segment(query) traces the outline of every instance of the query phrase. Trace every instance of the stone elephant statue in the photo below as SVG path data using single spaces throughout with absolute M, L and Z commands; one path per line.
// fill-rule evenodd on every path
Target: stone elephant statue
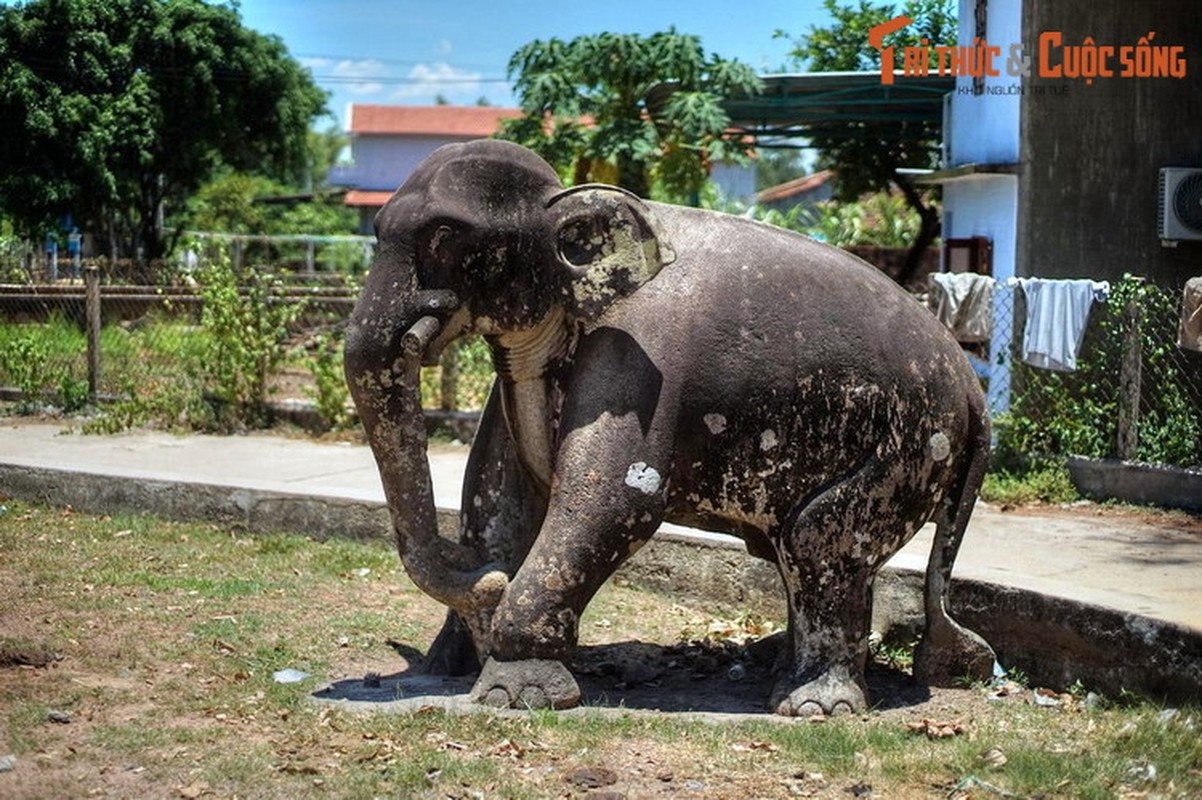
M 427 659 L 434 669 L 465 673 L 484 665 L 472 696 L 493 705 L 569 707 L 579 702 L 579 688 L 567 668 L 582 612 L 602 583 L 666 521 L 740 536 L 751 553 L 776 563 L 788 595 L 788 643 L 771 703 L 787 716 L 858 711 L 867 707 L 864 675 L 874 576 L 929 518 L 938 522 L 925 588 L 926 629 L 915 660 L 919 677 L 931 683 L 990 674 L 994 656 L 986 643 L 947 614 L 948 577 L 985 471 L 990 427 L 979 384 L 957 344 L 933 316 L 874 268 L 836 248 L 749 219 L 645 201 L 613 186 L 587 185 L 564 189 L 548 164 L 524 147 L 484 140 L 440 147 L 400 188 L 376 217 L 378 251 L 350 321 L 345 352 L 346 375 L 379 468 L 404 567 L 418 586 L 451 609 Z M 437 535 L 418 374 L 454 338 L 474 334 L 488 341 L 498 375 L 473 444 L 465 478 L 459 542 Z

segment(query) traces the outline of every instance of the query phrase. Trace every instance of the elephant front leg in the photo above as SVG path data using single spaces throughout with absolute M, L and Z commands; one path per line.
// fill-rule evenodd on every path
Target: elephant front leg
M 645 461 L 621 465 L 603 458 L 566 460 L 580 471 L 572 471 L 561 458 L 559 474 L 576 476 L 554 481 L 548 515 L 534 545 L 506 590 L 494 614 L 492 624 L 492 654 L 473 692 L 474 699 L 491 704 L 513 707 L 570 707 L 579 703 L 579 689 L 564 664 L 570 660 L 578 638 L 580 617 L 592 597 L 623 561 L 651 538 L 663 517 L 665 491 L 648 473 L 659 473 Z
M 563 514 L 549 514 L 541 536 L 504 594 L 492 618 L 492 652 L 473 691 L 473 699 L 495 706 L 520 708 L 533 707 L 571 708 L 580 702 L 579 688 L 564 664 L 570 660 L 578 639 L 580 618 L 594 594 L 628 555 L 636 550 L 651 537 L 663 514 L 637 513 L 644 521 L 614 531 L 612 518 L 607 524 L 582 529 L 579 521 L 568 521 Z

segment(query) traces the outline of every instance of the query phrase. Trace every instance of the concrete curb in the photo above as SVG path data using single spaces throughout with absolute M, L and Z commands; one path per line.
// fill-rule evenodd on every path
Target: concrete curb
M 1202 509 L 1202 470 L 1109 459 L 1070 457 L 1067 461 L 1067 468 L 1074 487 L 1083 495 L 1100 500 L 1116 499 L 1126 502 L 1197 511 Z
M 958 579 L 953 582 L 953 612 L 961 622 L 990 640 L 1003 666 L 1020 668 L 1034 684 L 1060 690 L 1079 680 L 1089 689 L 1113 696 L 1128 690 L 1172 703 L 1202 702 L 1202 632 L 1137 614 L 988 582 Z M 143 512 L 178 520 L 204 520 L 239 525 L 256 532 L 287 531 L 320 538 L 390 539 L 388 510 L 382 502 L 334 496 L 269 491 L 237 486 L 128 477 L 57 468 L 31 467 L 0 463 L 0 485 L 14 498 L 97 513 Z M 618 576 L 636 586 L 738 610 L 748 610 L 784 619 L 783 591 L 774 566 L 746 554 L 741 545 L 727 537 L 664 531 L 620 569 Z M 888 566 L 878 575 L 872 626 L 889 640 L 911 642 L 922 629 L 922 571 Z M 439 508 L 439 525 L 444 535 L 455 535 L 459 511 Z
M 319 538 L 344 537 L 356 539 L 388 538 L 390 527 L 387 509 L 382 503 L 329 496 L 267 491 L 236 486 L 117 476 L 73 470 L 0 464 L 0 483 L 12 497 L 57 506 L 69 505 L 78 510 L 95 513 L 148 513 L 174 520 L 187 521 L 201 520 L 239 525 L 256 532 L 287 531 Z

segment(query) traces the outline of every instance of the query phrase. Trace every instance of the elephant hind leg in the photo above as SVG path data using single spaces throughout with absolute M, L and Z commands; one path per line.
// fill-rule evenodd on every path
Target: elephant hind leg
M 775 537 L 779 566 L 788 597 L 790 664 L 772 694 L 771 705 L 782 715 L 803 716 L 859 712 L 867 707 L 864 669 L 867 657 L 873 581 L 878 568 L 908 534 L 895 528 L 902 524 L 901 499 L 873 492 L 887 481 L 889 470 L 881 460 L 872 456 L 854 470 L 801 503 L 791 523 Z
M 977 409 L 979 422 L 971 440 L 968 464 L 958 485 L 942 505 L 936 517 L 936 530 L 925 578 L 924 594 L 925 620 L 924 634 L 915 654 L 914 673 L 917 678 L 930 685 L 950 685 L 958 679 L 985 680 L 991 677 L 996 658 L 993 650 L 978 634 L 961 626 L 951 618 L 948 610 L 950 581 L 953 565 L 975 504 L 977 494 L 988 466 L 990 443 L 988 418 L 981 409 Z
M 460 676 L 474 673 L 480 670 L 480 663 L 471 632 L 456 610 L 448 609 L 443 627 L 437 635 L 422 662 L 421 669 L 423 673 L 435 675 Z

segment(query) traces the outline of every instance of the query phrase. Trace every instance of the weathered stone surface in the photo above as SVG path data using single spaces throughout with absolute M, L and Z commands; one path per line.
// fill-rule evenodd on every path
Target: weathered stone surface
M 528 659 L 519 661 L 505 662 L 490 658 L 486 663 L 470 695 L 472 701 L 499 708 L 519 708 L 537 709 L 542 708 L 565 709 L 579 705 L 581 697 L 580 689 L 570 671 L 559 661 L 543 659 Z

